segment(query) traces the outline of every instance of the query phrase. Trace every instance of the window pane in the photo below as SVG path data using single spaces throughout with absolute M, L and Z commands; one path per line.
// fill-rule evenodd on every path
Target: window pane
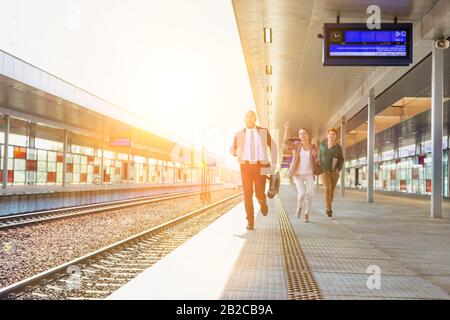
M 27 147 L 27 136 L 23 135 L 14 134 L 10 133 L 9 136 L 9 142 L 11 145 Z
M 47 171 L 50 172 L 56 172 L 56 162 L 48 162 L 47 165 L 48 165 L 47 167 Z
M 26 149 L 25 147 L 21 147 L 15 146 L 14 149 L 14 158 L 21 159 L 25 159 L 26 157 Z
M 47 151 L 43 150 L 38 150 L 38 160 L 47 160 Z
M 35 147 L 39 149 L 50 150 L 59 151 L 63 151 L 63 143 L 61 142 L 50 140 L 38 138 L 35 138 Z
M 37 176 L 37 183 L 41 184 L 45 184 L 47 181 L 47 172 L 42 172 L 38 171 Z
M 30 171 L 31 172 L 27 172 L 27 183 L 31 184 L 32 183 L 34 184 L 36 182 L 36 178 L 37 176 L 36 172 Z
M 57 161 L 56 157 L 57 159 L 57 153 L 53 151 L 49 151 L 48 154 L 48 161 L 56 162 Z
M 37 166 L 38 171 L 44 172 L 45 171 L 46 173 L 47 169 L 47 162 L 45 161 L 38 161 L 38 168 Z
M 22 159 L 14 159 L 14 170 L 20 170 L 25 171 L 26 167 L 26 160 Z
M 27 154 L 27 159 L 32 160 L 37 160 L 37 150 L 35 149 L 28 149 Z
M 14 182 L 17 183 L 21 183 L 21 184 L 25 183 L 25 171 L 19 171 L 15 170 L 14 173 Z

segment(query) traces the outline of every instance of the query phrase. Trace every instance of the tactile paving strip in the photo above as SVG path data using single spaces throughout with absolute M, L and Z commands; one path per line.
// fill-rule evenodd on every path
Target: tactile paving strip
M 287 215 L 283 207 L 279 198 L 276 198 L 276 206 L 280 227 L 280 233 L 285 264 L 285 276 L 287 283 L 289 300 L 319 300 L 322 298 L 319 288 L 309 267 Z

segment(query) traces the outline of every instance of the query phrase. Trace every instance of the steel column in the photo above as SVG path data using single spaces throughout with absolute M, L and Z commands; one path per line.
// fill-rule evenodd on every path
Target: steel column
M 127 184 L 131 183 L 130 182 L 130 159 L 131 161 L 130 152 L 130 148 L 128 148 L 127 161 Z
M 66 182 L 67 158 L 67 153 L 68 137 L 68 133 L 66 129 L 64 129 L 63 132 L 63 161 L 62 180 L 62 186 L 64 187 L 66 186 Z
M 346 144 L 345 140 L 346 126 L 346 121 L 344 116 L 341 120 L 340 138 L 340 142 L 343 154 L 344 160 L 344 165 L 342 171 L 341 169 L 340 184 L 340 195 L 343 196 L 345 195 L 345 176 L 346 172 L 345 167 L 345 159 L 346 157 L 345 152 Z
M 5 123 L 4 130 L 4 136 L 3 157 L 3 162 L 2 181 L 2 188 L 5 189 L 7 188 L 8 178 L 8 155 L 9 143 L 10 123 L 10 117 L 6 115 L 7 116 L 4 116 Z
M 367 142 L 367 202 L 372 203 L 373 201 L 373 192 L 374 174 L 373 170 L 374 162 L 374 140 L 375 136 L 374 131 L 374 126 L 375 104 L 375 98 L 373 90 L 371 90 L 368 99 L 368 119 Z
M 101 141 L 101 155 L 100 172 L 100 180 L 101 180 L 100 184 L 103 184 L 104 182 L 104 138 L 102 138 Z
M 444 50 L 436 49 L 433 44 L 432 57 L 432 97 L 431 120 L 432 156 L 432 183 L 431 206 L 431 218 L 442 218 L 442 145 L 443 123 L 443 80 L 444 58 Z

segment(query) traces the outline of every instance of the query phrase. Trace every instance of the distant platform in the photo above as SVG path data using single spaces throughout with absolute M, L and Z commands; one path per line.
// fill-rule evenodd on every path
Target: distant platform
M 14 186 L 10 186 L 5 190 L 0 188 L 0 195 L 13 195 L 36 194 L 54 193 L 63 192 L 95 191 L 112 190 L 135 189 L 152 188 L 152 189 L 177 187 L 182 186 L 199 186 L 199 184 L 185 183 L 157 183 L 159 184 L 151 183 L 144 184 L 142 183 L 120 183 L 116 184 L 102 184 L 98 185 L 92 184 L 70 184 L 64 187 L 57 185 L 34 185 Z
M 131 184 L 95 185 L 69 185 L 65 187 L 59 186 L 23 186 L 11 187 L 3 191 L 0 195 L 0 216 L 17 214 L 70 207 L 114 201 L 149 196 L 159 195 L 165 193 L 181 192 L 200 191 L 201 184 L 184 183 L 150 184 Z M 222 188 L 234 187 L 234 185 L 218 183 L 211 186 L 211 190 Z

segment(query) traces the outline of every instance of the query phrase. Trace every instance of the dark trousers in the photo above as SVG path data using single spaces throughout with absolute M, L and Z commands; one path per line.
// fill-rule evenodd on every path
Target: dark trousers
M 247 218 L 249 224 L 253 224 L 254 222 L 253 192 L 255 191 L 256 197 L 260 204 L 266 202 L 265 186 L 266 180 L 266 175 L 261 175 L 261 165 L 257 164 L 241 164 L 240 169 L 241 173 L 244 196 L 244 202 Z

